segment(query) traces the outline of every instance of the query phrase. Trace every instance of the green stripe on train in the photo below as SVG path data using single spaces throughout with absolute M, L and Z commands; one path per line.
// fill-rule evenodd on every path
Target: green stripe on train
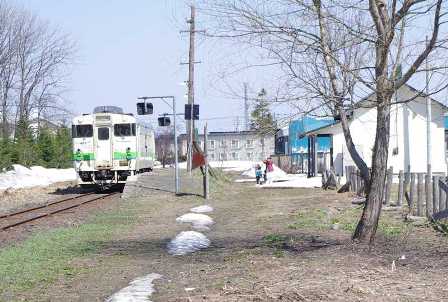
M 124 152 L 114 152 L 113 157 L 115 160 L 119 160 L 136 159 L 137 157 L 137 152 L 128 152 L 130 153 Z
M 90 160 L 94 160 L 95 158 L 94 153 L 83 153 L 77 154 L 79 153 L 73 153 L 72 155 L 72 159 L 73 161 L 80 160 L 86 161 Z

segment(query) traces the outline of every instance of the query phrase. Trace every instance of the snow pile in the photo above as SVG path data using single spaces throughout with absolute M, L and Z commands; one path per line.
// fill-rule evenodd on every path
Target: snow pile
M 206 236 L 201 233 L 194 231 L 185 231 L 178 234 L 168 245 L 168 252 L 173 255 L 183 255 L 207 248 L 210 244 L 210 240 Z
M 214 223 L 212 218 L 204 214 L 193 213 L 189 213 L 181 216 L 176 219 L 177 222 L 184 223 L 191 223 L 193 227 L 193 228 L 201 230 L 209 230 L 209 226 L 213 224 Z
M 268 179 L 275 181 L 276 180 L 281 180 L 288 179 L 288 174 L 275 165 L 273 165 L 273 170 L 272 172 L 268 172 L 267 177 L 268 175 Z M 242 174 L 242 176 L 251 177 L 255 177 L 255 166 L 253 166 L 249 169 L 245 170 Z M 262 164 L 262 169 L 264 169 L 264 167 Z
M 206 213 L 213 212 L 214 208 L 208 205 L 203 205 L 201 206 L 195 207 L 190 209 L 191 212 L 196 213 Z
M 259 187 L 280 188 L 311 188 L 322 187 L 322 178 L 320 177 L 315 177 L 309 178 L 308 179 L 306 175 L 295 175 L 295 177 L 291 178 L 290 179 L 290 180 L 279 182 L 269 182 Z
M 26 188 L 38 186 L 47 186 L 53 183 L 68 181 L 73 181 L 77 179 L 76 171 L 72 168 L 68 169 L 48 169 L 38 166 L 34 166 L 29 168 L 19 165 L 13 165 L 13 170 L 2 173 L 0 173 L 0 190 L 4 190 L 10 188 L 16 189 L 21 188 Z
M 106 298 L 106 302 L 150 302 L 149 298 L 154 291 L 154 287 L 152 283 L 153 281 L 162 277 L 162 276 L 158 274 L 153 273 L 136 279 L 129 283 L 129 285 L 113 295 L 107 299 Z

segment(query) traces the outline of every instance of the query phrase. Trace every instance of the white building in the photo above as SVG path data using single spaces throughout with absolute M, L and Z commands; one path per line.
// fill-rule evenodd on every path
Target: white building
M 392 166 L 395 174 L 400 170 L 415 172 L 427 172 L 427 125 L 426 98 L 418 91 L 407 85 L 403 85 L 397 93 L 398 104 L 392 105 L 390 119 L 390 133 L 388 167 Z M 376 108 L 369 106 L 371 101 L 375 99 L 375 93 L 356 104 L 349 126 L 353 140 L 359 153 L 366 163 L 371 167 L 372 155 L 376 131 Z M 444 115 L 447 111 L 447 107 L 431 98 L 431 164 L 433 172 L 447 173 L 444 120 Z M 335 123 L 306 133 L 307 137 L 312 141 L 313 137 L 324 135 L 329 135 L 332 139 L 332 146 L 328 161 L 334 168 L 338 175 L 343 175 L 346 166 L 353 166 L 354 162 L 348 152 L 340 122 Z M 398 103 L 409 99 L 409 102 Z
M 274 134 L 261 135 L 256 131 L 227 131 L 225 132 L 210 132 L 208 135 L 208 159 L 211 161 L 227 161 L 231 160 L 254 161 L 260 161 L 274 154 L 275 142 Z M 184 134 L 179 137 L 179 154 L 181 157 L 185 157 L 187 152 L 187 136 Z M 204 136 L 200 134 L 198 138 L 202 147 L 203 147 Z

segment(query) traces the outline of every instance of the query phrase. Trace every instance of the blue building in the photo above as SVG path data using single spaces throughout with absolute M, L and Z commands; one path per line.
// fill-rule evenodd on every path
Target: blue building
M 334 123 L 334 119 L 320 119 L 308 117 L 305 117 L 300 119 L 292 121 L 289 126 L 289 153 L 291 157 L 293 165 L 297 167 L 299 172 L 304 173 L 307 171 L 307 165 L 309 149 L 309 142 L 308 138 L 303 136 L 304 133 L 324 127 Z M 326 160 L 328 155 L 331 153 L 331 145 L 332 147 L 331 137 L 327 136 L 318 136 L 316 139 L 316 151 L 315 151 L 320 159 L 321 165 L 327 165 Z M 331 159 L 331 155 L 327 158 Z

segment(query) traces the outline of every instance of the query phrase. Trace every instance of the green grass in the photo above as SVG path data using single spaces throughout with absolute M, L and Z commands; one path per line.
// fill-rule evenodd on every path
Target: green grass
M 273 234 L 271 234 L 264 237 L 263 238 L 264 242 L 269 246 L 276 246 L 283 245 L 283 244 L 287 239 L 287 237 L 283 235 Z
M 323 209 L 310 209 L 308 210 L 304 210 L 298 213 L 296 217 L 296 221 L 289 225 L 288 224 L 288 228 L 293 229 L 308 229 L 319 230 L 328 229 L 330 226 L 328 219 L 327 211 Z
M 120 211 L 115 211 L 114 213 L 100 214 L 87 223 L 76 227 L 62 228 L 36 234 L 19 244 L 0 249 L 0 296 L 13 295 L 33 288 L 47 285 L 61 276 L 69 278 L 74 276 L 82 270 L 69 264 L 74 259 L 94 254 L 100 251 L 102 242 L 109 240 L 118 232 L 126 231 L 135 220 L 133 214 Z
M 275 248 L 274 249 L 273 256 L 277 258 L 280 258 L 284 256 L 284 252 L 283 249 L 286 244 L 288 237 L 283 235 L 275 234 L 271 234 L 264 237 L 263 238 L 264 243 L 269 247 Z
M 292 229 L 307 229 L 319 231 L 328 230 L 334 224 L 339 224 L 342 230 L 349 232 L 354 232 L 362 212 L 362 207 L 358 207 L 356 208 L 347 208 L 340 211 L 330 217 L 328 210 L 324 209 L 312 209 L 300 212 L 296 217 L 296 220 L 291 224 L 288 227 Z M 391 237 L 401 235 L 406 230 L 407 226 L 406 224 L 399 220 L 392 218 L 389 213 L 382 212 L 378 227 L 378 233 L 387 237 Z

